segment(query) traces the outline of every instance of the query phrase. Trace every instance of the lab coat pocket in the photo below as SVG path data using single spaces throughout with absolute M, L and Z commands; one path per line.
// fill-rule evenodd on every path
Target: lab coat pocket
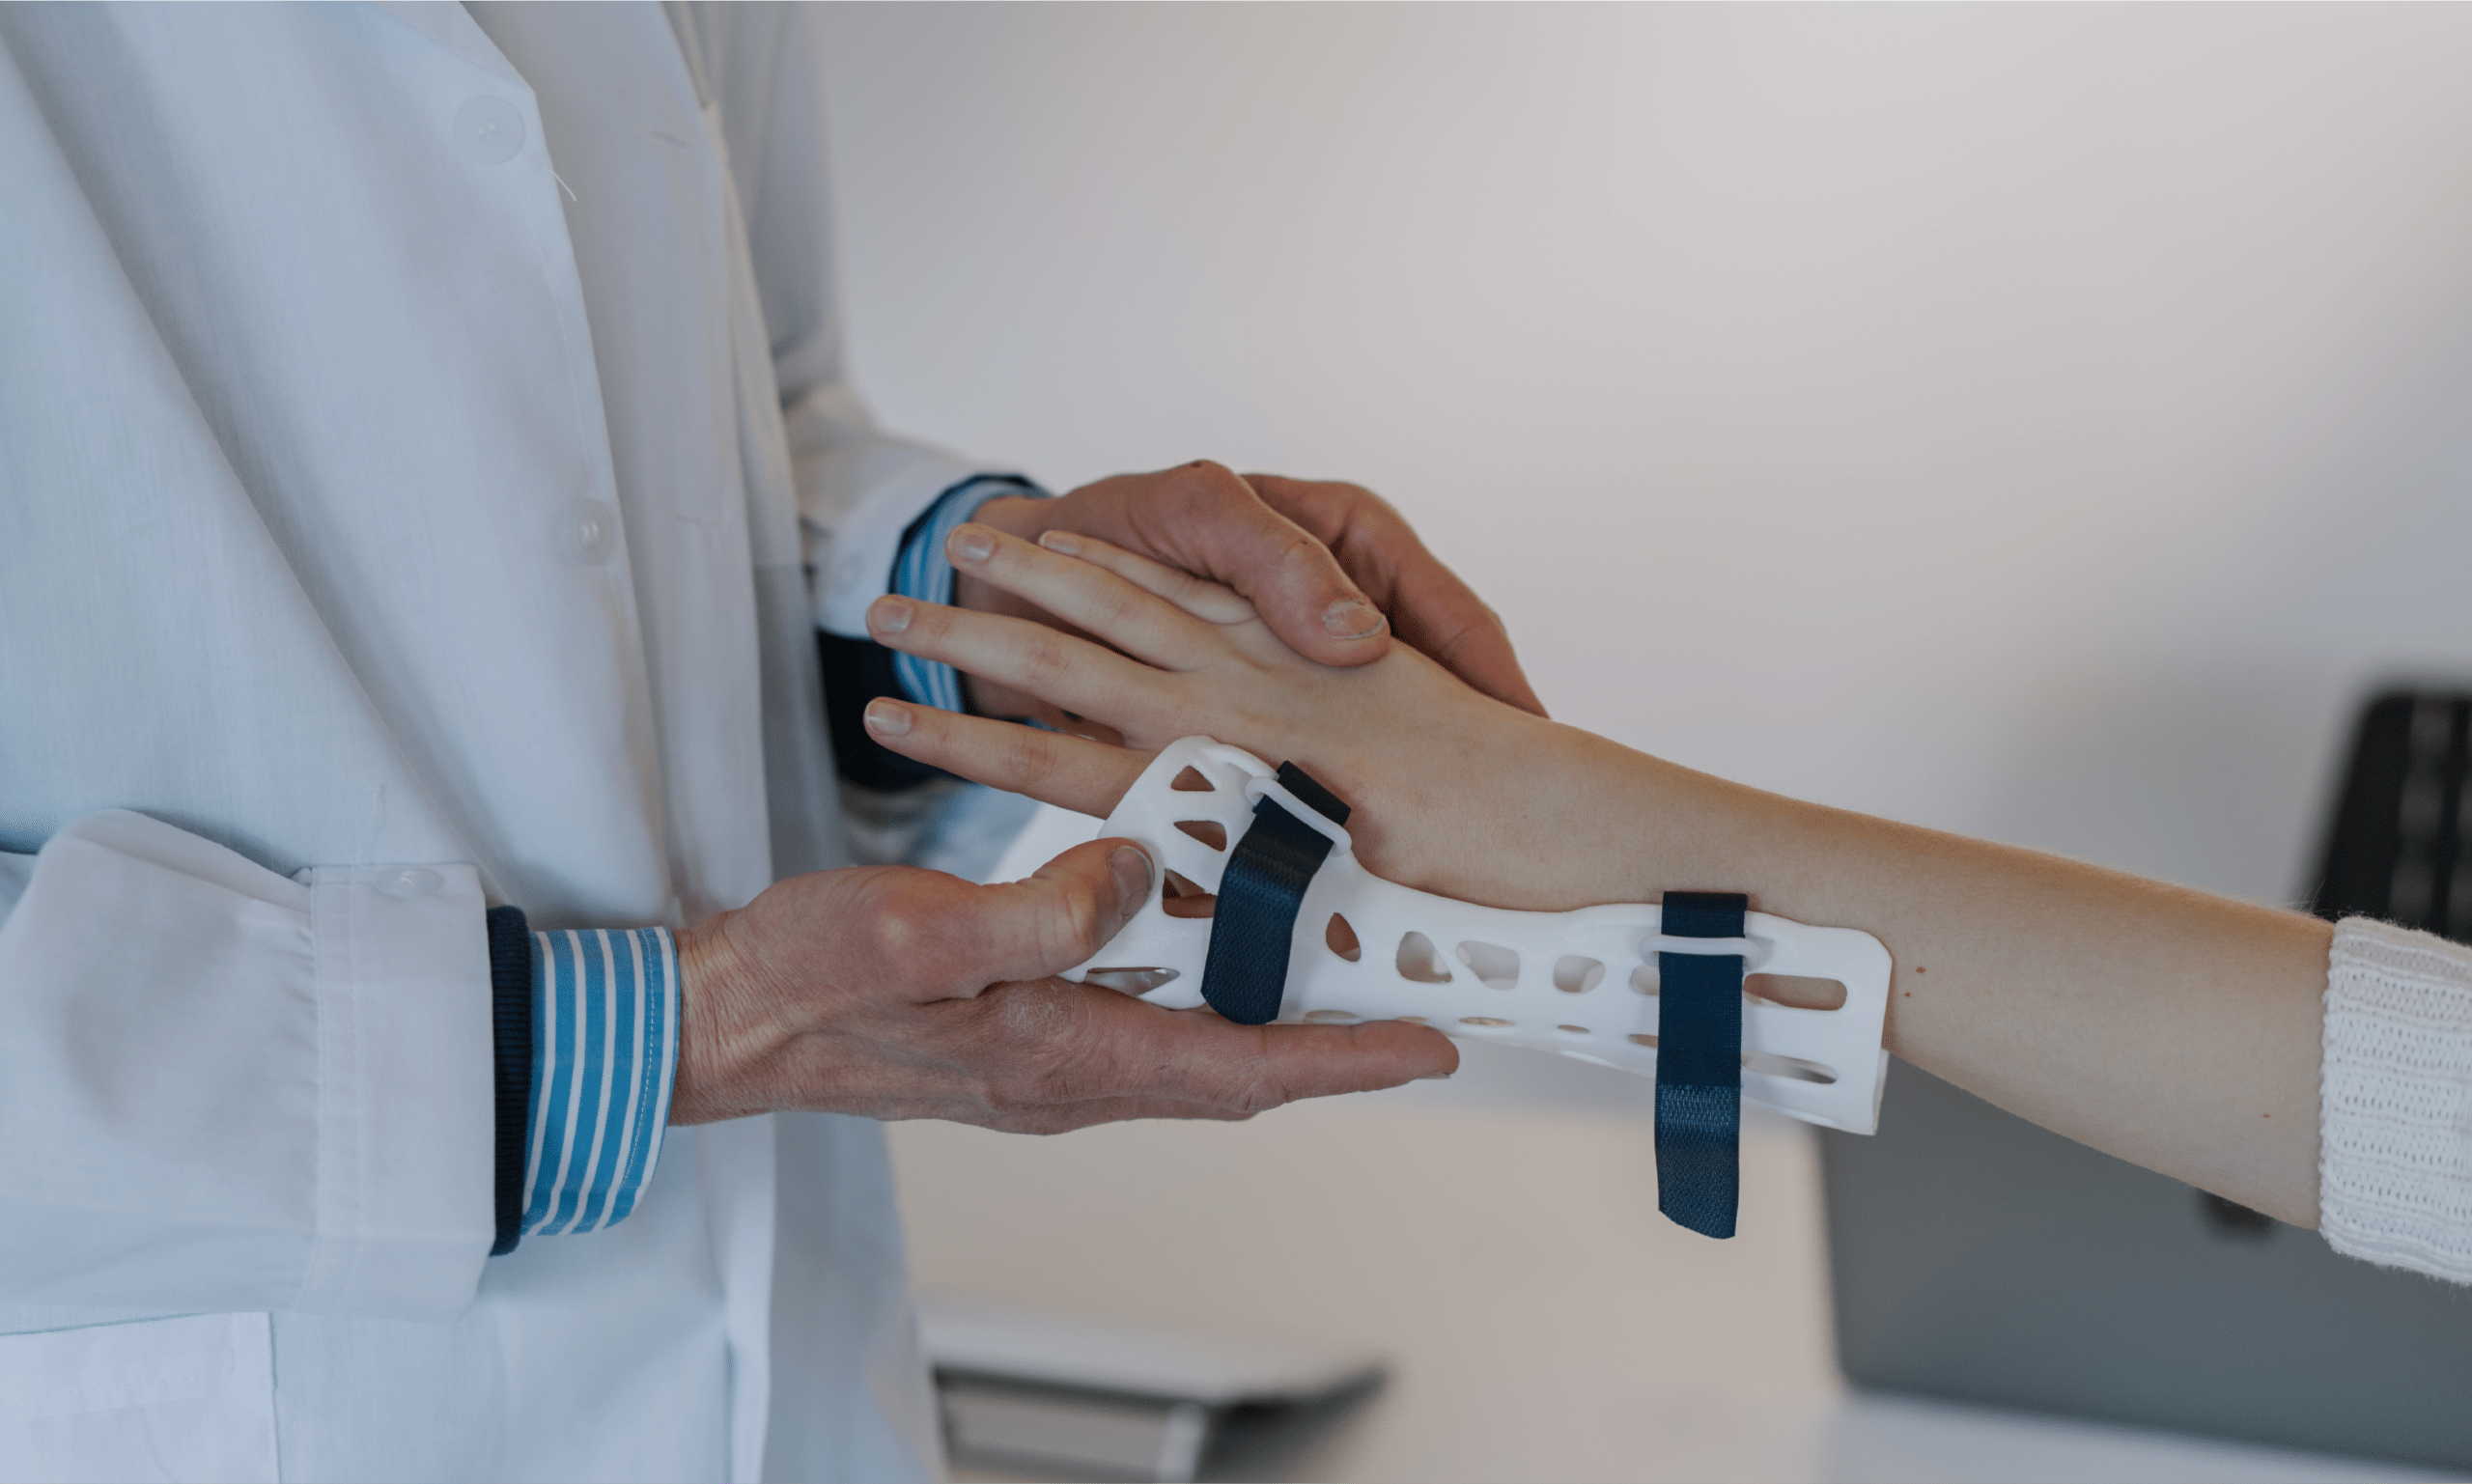
M 265 1314 L 211 1314 L 0 1336 L 0 1481 L 267 1480 L 277 1478 L 269 1321 Z

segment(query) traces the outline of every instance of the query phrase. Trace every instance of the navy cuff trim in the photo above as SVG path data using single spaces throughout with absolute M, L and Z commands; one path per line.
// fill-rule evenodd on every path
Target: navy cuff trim
M 494 1058 L 494 1240 L 489 1255 L 512 1253 L 520 1239 L 533 1074 L 533 941 L 522 910 L 507 905 L 486 912 L 491 965 Z

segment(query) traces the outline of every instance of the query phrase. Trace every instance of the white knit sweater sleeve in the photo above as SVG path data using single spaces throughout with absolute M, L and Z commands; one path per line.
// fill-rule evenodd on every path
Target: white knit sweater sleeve
M 2320 1220 L 2324 1236 L 2337 1250 L 2358 1258 L 2472 1284 L 2472 948 L 2363 917 L 2339 923 L 2331 950 L 2325 1006 L 2321 1078 Z

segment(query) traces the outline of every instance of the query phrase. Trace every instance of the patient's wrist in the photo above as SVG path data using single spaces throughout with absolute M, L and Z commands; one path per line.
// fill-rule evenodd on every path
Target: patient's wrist
M 1790 840 L 1807 823 L 1799 813 L 1812 807 L 1701 772 L 1559 723 L 1538 722 L 1525 742 L 1534 749 L 1533 765 L 1505 798 L 1506 822 L 1538 854 L 1532 879 L 1538 893 L 1554 900 L 1511 905 L 1564 909 L 1600 903 L 1657 902 L 1669 891 L 1729 888 L 1750 892 L 1755 910 L 1793 916 L 1776 901 L 1778 887 L 1789 885 L 1794 864 Z
M 1653 901 L 1671 874 L 1679 813 L 1696 813 L 1701 804 L 1690 793 L 1698 775 L 1587 733 L 1504 707 L 1482 727 L 1447 727 L 1447 745 L 1421 753 L 1405 767 L 1365 769 L 1377 787 L 1350 799 L 1361 810 L 1352 826 L 1373 871 L 1401 884 L 1482 905 L 1524 910 L 1564 910 L 1606 903 Z M 1355 781 L 1344 769 L 1333 771 L 1343 785 Z

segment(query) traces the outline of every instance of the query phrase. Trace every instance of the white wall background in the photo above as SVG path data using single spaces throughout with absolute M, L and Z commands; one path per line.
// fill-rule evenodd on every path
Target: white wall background
M 1557 714 L 1646 749 L 1768 787 L 2270 900 L 2294 893 L 2350 704 L 2374 677 L 2472 674 L 2472 10 L 2446 8 L 2442 7 L 842 6 L 829 14 L 848 295 L 860 381 L 889 424 L 1027 469 L 1055 486 L 1206 455 L 1241 467 L 1355 478 L 1383 490 L 1503 614 Z

